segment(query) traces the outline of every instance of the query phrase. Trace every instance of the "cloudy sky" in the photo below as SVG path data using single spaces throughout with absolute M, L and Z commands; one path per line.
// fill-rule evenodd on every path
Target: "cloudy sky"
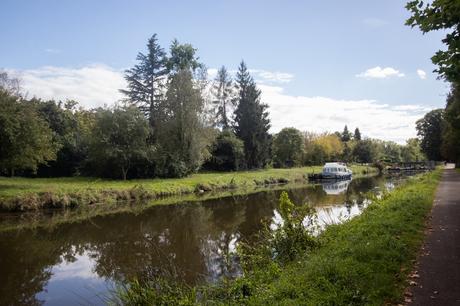
M 209 68 L 210 75 L 223 64 L 233 71 L 244 58 L 263 92 L 263 101 L 269 104 L 273 133 L 288 125 L 315 132 L 342 130 L 346 123 L 351 130 L 358 126 L 365 136 L 392 140 L 402 143 L 408 138 L 415 136 L 414 124 L 427 110 L 444 106 L 448 86 L 436 78 L 430 58 L 441 47 L 442 33 L 423 34 L 403 24 L 410 14 L 404 9 L 405 1 L 354 0 L 350 1 L 281 1 L 277 0 L 195 1 L 46 1 L 2 0 L 0 4 L 0 67 L 19 76 L 29 96 L 60 99 L 74 99 L 88 107 L 114 104 L 120 97 L 118 89 L 124 87 L 123 70 L 134 65 L 137 52 L 144 51 L 147 39 L 154 33 L 158 34 L 161 44 L 167 49 L 172 39 L 194 44 L 200 58 Z

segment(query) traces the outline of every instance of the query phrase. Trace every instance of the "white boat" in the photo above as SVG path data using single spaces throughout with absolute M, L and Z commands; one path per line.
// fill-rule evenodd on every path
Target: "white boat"
M 327 179 L 350 179 L 352 176 L 352 172 L 344 163 L 336 162 L 330 162 L 332 163 L 327 163 L 323 166 L 322 173 L 322 178 Z

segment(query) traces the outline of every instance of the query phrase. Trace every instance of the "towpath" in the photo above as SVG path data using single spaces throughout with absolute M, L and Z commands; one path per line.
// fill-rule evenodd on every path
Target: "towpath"
M 417 265 L 416 271 L 411 277 L 411 286 L 406 296 L 409 305 L 421 305 L 425 306 L 434 305 L 444 306 L 455 305 L 460 305 L 460 173 L 453 169 L 453 165 L 447 165 L 444 171 L 442 179 L 438 187 L 432 212 L 430 227 L 423 246 Z

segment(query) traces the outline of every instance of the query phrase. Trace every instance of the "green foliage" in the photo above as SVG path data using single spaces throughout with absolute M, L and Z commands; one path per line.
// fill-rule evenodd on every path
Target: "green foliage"
M 273 157 L 275 166 L 280 167 L 289 167 L 298 166 L 302 163 L 303 147 L 303 139 L 300 131 L 294 128 L 284 128 L 274 137 L 273 144 Z
M 199 58 L 195 55 L 197 50 L 190 44 L 180 44 L 177 39 L 174 39 L 171 44 L 170 49 L 170 55 L 167 61 L 167 66 L 169 71 L 174 74 L 182 70 L 188 70 L 193 73 L 198 69 L 202 68 L 205 66 L 199 62 Z
M 363 139 L 365 140 L 358 141 L 353 150 L 353 155 L 355 156 L 355 160 L 358 162 L 363 163 L 370 163 L 377 160 L 377 153 L 378 155 L 377 149 L 375 144 L 372 140 L 368 139 Z
M 353 138 L 355 141 L 359 141 L 362 140 L 361 134 L 359 128 L 356 128 L 354 134 Z
M 53 135 L 46 121 L 40 118 L 34 104 L 15 96 L 0 87 L 0 172 L 9 172 L 13 177 L 15 170 L 22 169 L 20 170 L 28 169 L 35 172 L 40 164 L 44 164 L 48 161 L 55 159 L 59 146 L 57 143 L 53 143 Z
M 458 84 L 453 84 L 451 90 L 450 94 L 448 95 L 446 107 L 445 112 L 445 124 L 444 128 L 442 148 L 441 149 L 444 157 L 451 161 L 456 162 L 457 168 L 460 164 L 460 88 Z
M 215 109 L 216 117 L 216 121 L 218 126 L 225 130 L 230 128 L 231 111 L 234 107 L 236 102 L 234 95 L 234 88 L 232 80 L 225 67 L 223 66 L 218 70 L 217 75 L 212 88 L 213 92 L 214 100 L 212 101 Z
M 20 80 L 17 78 L 10 77 L 6 71 L 4 71 L 0 70 L 0 89 L 12 96 L 19 97 L 21 97 L 21 93 Z
M 436 109 L 429 112 L 421 119 L 416 122 L 417 135 L 419 136 L 420 140 L 420 145 L 422 150 L 425 154 L 429 160 L 439 161 L 442 159 L 441 154 L 442 136 L 444 127 L 444 110 L 440 109 Z
M 447 50 L 440 50 L 431 58 L 433 63 L 439 67 L 435 70 L 443 78 L 451 82 L 460 82 L 460 67 L 459 63 L 460 57 L 460 2 L 455 0 L 439 0 L 429 1 L 415 0 L 407 3 L 406 7 L 413 15 L 406 21 L 406 25 L 409 25 L 413 27 L 418 26 L 423 33 L 441 30 L 447 30 L 446 36 L 442 41 L 447 46 Z
M 269 133 L 270 123 L 267 110 L 268 106 L 260 101 L 261 92 L 256 86 L 255 82 L 251 76 L 244 62 L 241 62 L 236 78 L 238 92 L 237 105 L 235 112 L 235 118 L 234 127 L 235 133 L 244 143 L 246 167 L 249 169 L 257 168 L 261 168 L 268 164 L 270 157 L 270 152 L 271 138 Z
M 378 159 L 394 163 L 396 162 L 400 162 L 402 161 L 401 154 L 401 148 L 403 147 L 394 142 L 390 141 L 385 141 L 379 144 L 381 147 L 379 154 L 380 152 L 380 155 Z
M 195 86 L 192 77 L 192 73 L 188 70 L 181 70 L 172 76 L 169 82 L 164 105 L 165 114 L 167 114 L 161 124 L 161 130 L 158 136 L 158 150 L 155 158 L 157 166 L 157 173 L 162 176 L 171 177 L 180 177 L 188 174 L 197 171 L 209 155 L 208 148 L 210 141 L 208 131 L 204 125 L 201 116 L 203 110 L 204 104 L 200 89 Z
M 415 0 L 409 2 L 405 7 L 413 14 L 405 23 L 413 27 L 418 26 L 423 33 L 441 30 L 446 30 L 447 34 L 442 41 L 447 47 L 447 50 L 438 50 L 431 59 L 433 63 L 439 67 L 435 70 L 441 78 L 451 82 L 452 87 L 451 92 L 448 97 L 444 115 L 445 117 L 445 125 L 443 128 L 441 149 L 443 157 L 460 164 L 460 101 L 459 97 L 460 71 L 460 2 L 453 0 L 436 0 L 429 2 L 424 2 L 420 0 Z M 422 147 L 429 158 L 438 157 L 441 138 L 436 139 L 429 137 L 426 144 L 422 138 Z M 433 118 L 425 118 L 434 121 L 433 134 L 439 134 L 439 124 L 436 115 L 440 115 L 436 109 L 434 114 L 430 113 Z
M 287 192 L 283 191 L 280 196 L 279 203 L 279 212 L 283 219 L 283 225 L 271 232 L 271 236 L 268 240 L 269 244 L 269 248 L 273 250 L 272 258 L 274 258 L 282 263 L 285 263 L 295 259 L 298 255 L 304 255 L 313 248 L 316 244 L 312 234 L 312 230 L 314 211 L 311 207 L 306 204 L 302 206 L 296 206 L 289 198 Z
M 152 280 L 141 282 L 137 280 L 132 281 L 127 288 L 118 288 L 117 293 L 117 300 L 111 302 L 115 304 L 124 305 L 160 305 L 164 306 L 173 305 L 179 305 L 183 306 L 190 305 L 196 305 L 197 298 L 195 290 L 181 283 L 179 283 L 159 277 L 157 277 Z
M 401 147 L 401 157 L 403 162 L 420 161 L 426 160 L 426 156 L 423 153 L 421 149 L 420 142 L 417 138 L 411 138 L 406 141 L 406 145 Z
M 344 144 L 341 140 L 341 138 L 336 134 L 323 133 L 325 134 L 304 133 L 304 149 L 303 164 L 323 164 L 327 161 L 339 160 L 343 153 L 344 148 Z M 351 142 L 347 142 L 348 145 Z
M 147 160 L 151 157 L 152 150 L 147 141 L 149 134 L 149 126 L 147 121 L 143 115 L 137 108 L 128 106 L 126 107 L 118 107 L 112 110 L 108 109 L 101 109 L 97 111 L 95 125 L 91 135 L 91 141 L 89 151 L 89 159 L 95 167 L 102 167 L 101 171 L 103 173 L 112 167 L 120 171 L 117 173 L 111 173 L 108 175 L 115 175 L 126 180 L 129 171 L 136 162 Z
M 359 216 L 344 224 L 329 226 L 320 237 L 320 246 L 305 258 L 301 257 L 285 268 L 277 279 L 267 286 L 270 290 L 269 294 L 261 294 L 251 300 L 251 304 L 269 304 L 274 301 L 281 304 L 335 305 L 381 305 L 387 303 L 396 304 L 400 301 L 405 285 L 406 276 L 411 267 L 411 261 L 415 258 L 423 238 L 423 231 L 425 219 L 430 210 L 440 173 L 436 172 L 422 178 L 418 177 L 381 200 L 377 200 Z
M 39 114 L 49 125 L 53 133 L 53 142 L 60 146 L 57 156 L 56 161 L 51 161 L 46 165 L 41 165 L 37 171 L 37 176 L 46 177 L 55 176 L 70 176 L 78 174 L 82 163 L 87 157 L 87 142 L 89 134 L 82 125 L 86 123 L 79 121 L 79 114 L 87 111 L 76 108 L 78 103 L 74 101 L 67 101 L 66 103 L 51 101 L 43 101 L 36 99 L 31 99 L 37 109 Z
M 155 33 L 148 41 L 147 46 L 147 55 L 139 52 L 136 58 L 138 62 L 134 67 L 125 71 L 125 78 L 127 82 L 127 90 L 119 90 L 126 96 L 129 103 L 136 106 L 148 116 L 150 125 L 152 129 L 153 141 L 158 129 L 157 123 L 161 118 L 162 111 L 161 104 L 163 100 L 165 84 L 165 79 L 168 73 L 166 66 L 167 62 L 166 54 L 159 44 Z
M 244 166 L 244 145 L 242 141 L 236 137 L 236 136 L 232 131 L 228 130 L 224 130 L 219 133 L 211 148 L 211 156 L 204 166 L 205 170 L 206 169 L 221 171 L 234 171 L 238 170 Z
M 176 39 L 171 43 L 169 58 L 158 44 L 155 34 L 149 40 L 147 46 L 149 51 L 146 55 L 139 53 L 138 57 L 139 63 L 131 69 L 126 71 L 125 77 L 128 82 L 128 90 L 121 90 L 127 97 L 128 103 L 137 106 L 148 116 L 151 129 L 151 137 L 147 140 L 155 149 L 155 155 L 154 164 L 149 164 L 136 169 L 138 176 L 146 169 L 150 169 L 145 175 L 149 172 L 163 177 L 181 177 L 197 170 L 208 156 L 207 148 L 211 141 L 210 133 L 206 131 L 204 124 L 204 101 L 200 86 L 193 76 L 196 70 L 204 67 L 198 60 L 196 56 L 196 49 L 189 44 L 180 44 Z
M 352 136 L 352 135 L 349 131 L 347 125 L 345 125 L 344 129 L 341 135 L 341 140 L 344 142 L 350 141 Z

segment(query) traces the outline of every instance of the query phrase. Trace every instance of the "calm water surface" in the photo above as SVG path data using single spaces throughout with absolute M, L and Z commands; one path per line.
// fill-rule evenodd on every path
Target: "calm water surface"
M 248 241 L 262 228 L 261 220 L 276 223 L 279 218 L 277 207 L 280 190 L 261 192 L 245 196 L 236 196 L 198 202 L 188 202 L 172 205 L 151 207 L 140 213 L 123 213 L 97 217 L 77 223 L 60 225 L 51 229 L 23 230 L 0 233 L 0 305 L 71 305 L 104 304 L 115 284 L 134 277 L 142 277 L 159 269 L 171 271 L 190 284 L 213 281 L 224 275 L 236 275 L 240 273 L 238 264 L 225 255 L 234 251 L 237 243 L 243 239 Z M 345 220 L 358 214 L 368 203 L 366 192 L 378 193 L 394 187 L 396 180 L 380 177 L 372 177 L 331 184 L 307 185 L 288 190 L 291 199 L 297 204 L 312 203 L 317 210 L 319 222 L 324 225 Z

